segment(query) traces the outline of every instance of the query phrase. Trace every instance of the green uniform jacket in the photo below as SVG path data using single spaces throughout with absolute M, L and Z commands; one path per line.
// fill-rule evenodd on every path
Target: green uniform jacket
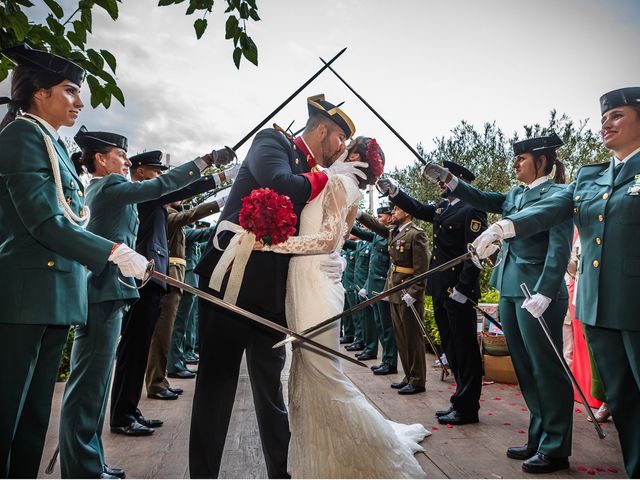
M 139 221 L 136 204 L 155 199 L 184 187 L 200 178 L 200 171 L 194 162 L 189 162 L 171 170 L 155 179 L 138 182 L 133 182 L 119 174 L 111 174 L 103 177 L 92 179 L 86 190 L 86 201 L 91 210 L 91 218 L 86 230 L 118 243 L 123 243 L 134 250 Z M 115 300 L 134 300 L 140 297 L 136 288 L 128 288 L 120 282 L 118 278 L 132 287 L 136 286 L 134 279 L 121 276 L 116 265 L 110 263 L 102 272 L 89 274 L 89 304 Z
M 383 237 L 369 230 L 365 230 L 355 226 L 352 229 L 352 233 L 362 239 L 370 242 L 371 250 L 371 254 L 369 264 L 369 270 L 366 282 L 363 288 L 365 288 L 369 297 L 375 294 L 373 292 L 379 293 L 383 291 L 390 263 L 388 244 L 387 237 Z
M 64 147 L 51 137 L 45 127 L 40 127 L 36 121 L 16 119 L 0 132 L 0 264 L 2 271 L 0 278 L 0 304 L 2 308 L 1 323 L 20 324 L 80 325 L 86 323 L 87 309 L 87 267 L 97 273 L 104 269 L 113 246 L 112 242 L 87 231 L 67 219 L 59 205 L 51 165 L 43 135 L 50 137 L 56 151 L 64 197 L 74 213 L 78 216 L 84 203 L 83 186 Z
M 369 267 L 371 252 L 371 244 L 363 239 L 357 242 L 354 276 L 354 286 L 356 293 L 362 288 L 364 287 L 368 277 Z
M 560 298 L 569 298 L 564 279 L 564 275 L 569 260 L 573 228 L 570 220 L 566 220 L 530 236 L 526 235 L 518 235 L 517 239 L 504 241 L 500 264 L 494 269 L 491 279 L 491 285 L 500 291 L 501 295 L 507 297 L 524 297 L 519 285 L 524 282 L 533 292 L 541 294 L 553 300 Z M 541 201 L 565 190 L 565 186 L 548 181 L 534 187 L 523 194 L 523 187 L 519 186 L 512 189 L 506 194 L 494 192 L 483 192 L 460 180 L 452 194 L 475 207 L 488 212 L 499 213 L 505 216 L 514 214 L 524 209 L 528 212 Z
M 389 251 L 391 263 L 389 272 L 385 286 L 385 290 L 394 287 L 415 276 L 417 276 L 427 271 L 429 267 L 429 261 L 428 240 L 424 231 L 411 222 L 398 233 L 394 235 L 392 230 L 389 235 Z M 417 300 L 421 301 L 424 294 L 426 282 L 419 282 L 414 284 L 407 289 L 407 293 Z M 397 304 L 401 303 L 402 293 L 398 292 L 389 296 L 389 302 Z M 413 269 L 413 273 L 394 272 L 394 266 Z
M 346 256 L 347 262 L 343 276 L 343 286 L 347 292 L 353 294 L 354 290 L 354 276 L 355 272 L 356 252 L 357 242 L 350 240 L 346 240 L 343 246 L 346 252 Z
M 580 278 L 578 285 L 576 317 L 587 325 L 615 329 L 639 331 L 638 312 L 640 308 L 640 296 L 638 292 L 640 285 L 640 195 L 634 193 L 636 184 L 640 188 L 640 152 L 628 159 L 614 181 L 612 164 L 606 163 L 583 166 L 578 172 L 573 182 L 567 186 L 566 190 L 542 201 L 527 211 L 507 217 L 514 222 L 517 238 L 528 236 L 571 218 L 578 227 L 582 251 L 579 268 Z
M 186 268 L 185 273 L 185 283 L 197 287 L 197 277 L 193 271 L 200 255 L 200 243 L 202 242 L 206 243 L 209 239 L 215 230 L 215 226 L 205 228 L 187 228 L 185 231 L 186 242 L 185 247 Z

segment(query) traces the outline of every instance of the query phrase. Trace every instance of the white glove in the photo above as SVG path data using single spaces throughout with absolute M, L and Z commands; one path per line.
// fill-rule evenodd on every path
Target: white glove
M 222 211 L 228 197 L 229 193 L 229 189 L 226 189 L 225 191 L 219 192 L 214 196 L 214 200 L 217 204 L 219 208 L 219 211 Z
M 359 184 L 357 176 L 358 177 L 366 181 L 367 175 L 359 168 L 365 168 L 369 165 L 365 162 L 350 162 L 336 161 L 329 167 L 322 171 L 329 177 L 338 174 L 349 176 L 354 179 L 355 182 Z
M 149 262 L 146 258 L 124 244 L 119 244 L 112 252 L 108 259 L 110 261 L 116 264 L 122 274 L 126 277 L 134 277 L 140 280 L 143 280 Z
M 367 297 L 367 293 L 365 289 L 363 288 L 362 288 L 358 291 L 358 295 L 364 299 L 368 298 Z
M 320 270 L 326 274 L 328 278 L 335 281 L 339 281 L 342 279 L 343 267 L 344 263 L 342 258 L 338 252 L 334 252 L 329 255 L 323 258 L 320 262 Z
M 383 195 L 387 194 L 392 197 L 393 197 L 398 193 L 399 187 L 397 182 L 391 178 L 387 177 L 382 177 L 377 182 L 377 186 L 379 190 Z
M 348 149 L 345 148 L 343 152 L 337 158 L 334 163 L 337 162 L 344 162 L 347 158 L 349 154 L 349 153 Z
M 362 217 L 363 213 L 361 210 L 357 210 L 356 215 L 356 219 L 358 220 Z
M 479 258 L 484 259 L 496 252 L 499 248 L 498 242 L 504 239 L 504 232 L 501 226 L 497 224 L 492 224 L 489 228 L 476 238 L 472 244 Z
M 450 171 L 446 168 L 434 162 L 431 162 L 426 165 L 423 170 L 422 174 L 426 179 L 435 183 L 446 182 L 446 180 L 450 174 Z
M 416 300 L 410 294 L 406 293 L 402 296 L 401 300 L 405 302 L 405 304 L 409 307 L 414 304 Z
M 455 301 L 462 304 L 466 303 L 467 299 L 467 297 L 463 294 L 456 290 L 455 286 L 449 296 L 449 298 L 450 298 Z
M 551 302 L 551 299 L 539 293 L 536 293 L 528 299 L 525 299 L 521 307 L 521 308 L 525 309 L 535 318 L 541 317 L 548 307 Z
M 214 177 L 214 181 L 217 188 L 219 186 L 224 182 L 228 182 L 232 181 L 237 177 L 241 164 L 236 164 L 229 168 L 217 173 Z

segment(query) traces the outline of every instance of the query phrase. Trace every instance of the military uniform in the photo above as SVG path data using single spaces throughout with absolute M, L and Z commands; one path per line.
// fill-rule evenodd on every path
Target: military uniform
M 199 305 L 199 301 L 194 301 L 191 311 L 188 325 L 185 337 L 185 360 L 197 360 L 198 348 Z M 195 246 L 195 250 L 193 259 L 194 269 L 200 259 L 202 251 L 206 248 L 206 242 L 197 242 Z M 196 283 L 194 286 L 199 286 L 199 276 L 192 271 Z
M 535 235 L 504 242 L 499 265 L 494 269 L 491 279 L 491 285 L 500 291 L 500 316 L 510 353 L 522 392 L 530 412 L 530 420 L 527 445 L 530 450 L 539 452 L 551 458 L 567 458 L 571 453 L 571 441 L 573 410 L 573 395 L 571 383 L 558 361 L 538 321 L 522 307 L 524 296 L 520 288 L 520 283 L 525 283 L 533 292 L 542 294 L 552 300 L 544 315 L 555 344 L 562 352 L 562 327 L 568 304 L 568 296 L 564 275 L 570 256 L 572 233 L 571 221 L 567 219 L 553 228 L 539 229 Z M 480 191 L 461 181 L 452 193 L 457 197 L 483 210 L 509 216 L 521 211 L 537 210 L 539 203 L 553 196 L 564 196 L 565 186 L 546 180 L 525 191 L 523 186 L 515 187 L 506 194 Z M 529 146 L 519 147 L 517 142 L 514 146 L 514 153 L 531 150 Z
M 477 421 L 482 383 L 482 360 L 477 341 L 477 317 L 471 302 L 462 303 L 450 298 L 449 289 L 454 289 L 476 302 L 480 298 L 479 269 L 469 260 L 437 274 L 427 280 L 426 293 L 433 297 L 434 314 L 440 335 L 442 345 L 456 382 L 456 390 L 450 398 L 451 406 L 462 422 Z M 460 201 L 450 202 L 446 200 L 437 205 L 420 203 L 400 190 L 391 198 L 394 203 L 415 218 L 433 223 L 433 254 L 431 258 L 431 268 L 435 268 L 467 252 L 467 247 L 487 226 L 486 213 Z M 458 168 L 454 173 L 471 179 L 475 178 L 470 171 L 448 161 L 450 168 Z
M 423 337 L 417 320 L 411 309 L 402 300 L 402 292 L 397 292 L 389 296 L 391 315 L 401 363 L 405 374 L 402 383 L 423 389 L 426 381 L 426 355 Z M 424 232 L 410 221 L 409 223 L 395 229 L 389 235 L 389 252 L 391 262 L 385 285 L 385 290 L 398 285 L 411 278 L 427 271 L 429 267 L 428 250 L 428 241 Z M 407 293 L 416 300 L 413 306 L 420 317 L 424 311 L 424 283 L 415 283 L 407 288 Z
M 342 283 L 345 290 L 345 309 L 354 306 L 355 302 L 353 297 L 354 291 L 354 276 L 356 255 L 355 254 L 356 242 L 352 240 L 346 240 L 343 246 L 344 256 L 346 260 L 346 265 L 344 273 L 343 271 Z M 342 318 L 342 334 L 341 343 L 351 343 L 356 341 L 358 330 L 354 315 L 349 315 Z
M 97 478 L 102 473 L 105 462 L 101 437 L 115 353 L 125 306 L 134 303 L 139 297 L 133 278 L 122 278 L 115 265 L 110 264 L 99 274 L 90 273 L 88 280 L 88 294 L 89 310 L 87 324 L 76 327 L 71 357 L 71 371 L 65 387 L 60 420 L 60 463 L 62 478 Z M 134 248 L 138 225 L 136 203 L 158 197 L 188 185 L 200 177 L 199 169 L 194 162 L 189 162 L 156 179 L 142 182 L 132 182 L 120 174 L 112 174 L 92 179 L 86 190 L 86 202 L 93 212 L 86 230 L 118 243 Z M 122 137 L 109 134 L 81 131 L 75 138 L 80 147 L 92 142 L 126 149 L 126 139 Z M 130 287 L 121 284 L 126 281 Z M 117 136 L 125 140 L 119 142 Z M 96 142 L 96 138 L 105 140 Z
M 378 342 L 378 336 L 375 324 L 373 308 L 369 306 L 355 313 L 357 313 L 361 331 L 363 348 L 361 353 L 356 356 L 363 356 L 367 359 L 377 358 Z M 365 240 L 359 240 L 357 243 L 354 273 L 354 289 L 356 304 L 364 300 L 359 294 L 360 289 L 365 288 L 368 276 L 372 248 L 371 243 Z

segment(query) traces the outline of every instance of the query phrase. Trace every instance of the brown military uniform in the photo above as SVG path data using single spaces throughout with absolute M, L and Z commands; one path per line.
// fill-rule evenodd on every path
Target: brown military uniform
M 390 295 L 391 317 L 397 342 L 400 359 L 405 375 L 404 382 L 417 387 L 424 387 L 426 378 L 426 354 L 422 333 L 415 315 L 402 299 L 403 293 L 399 292 Z M 400 284 L 409 279 L 427 271 L 429 266 L 429 256 L 427 235 L 419 228 L 411 222 L 398 231 L 394 229 L 389 235 L 389 251 L 391 262 L 385 286 L 385 290 Z M 424 310 L 424 302 L 425 282 L 414 284 L 405 291 L 416 300 L 414 306 L 421 320 Z
M 160 315 L 153 334 L 150 346 L 145 379 L 147 394 L 156 394 L 164 391 L 170 386 L 166 378 L 166 370 L 173 326 L 182 294 L 182 290 L 169 285 L 167 294 L 164 298 Z M 186 265 L 185 254 L 186 239 L 184 230 L 185 226 L 203 218 L 219 212 L 219 208 L 216 202 L 206 202 L 190 210 L 178 211 L 172 208 L 168 207 L 168 229 L 169 263 L 168 276 L 182 282 L 184 281 Z

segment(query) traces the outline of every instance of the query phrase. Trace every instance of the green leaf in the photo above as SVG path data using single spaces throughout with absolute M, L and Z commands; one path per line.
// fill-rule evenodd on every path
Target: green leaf
M 159 0 L 158 5 L 159 6 L 166 6 L 174 4 L 174 1 L 172 0 Z
M 109 51 L 102 49 L 101 48 L 100 53 L 104 59 L 107 63 L 111 70 L 115 75 L 116 71 L 116 68 L 117 64 L 116 59 L 113 54 L 112 55 Z
M 58 19 L 62 18 L 64 15 L 64 11 L 62 7 L 54 0 L 44 0 L 44 2 Z
M 247 35 L 246 40 L 247 46 L 242 49 L 243 54 L 245 58 L 256 66 L 258 65 L 258 52 L 257 47 L 251 38 Z
M 64 27 L 52 16 L 54 15 L 48 15 L 46 21 L 53 34 L 57 36 L 62 36 L 64 33 Z M 10 19 L 11 20 L 11 16 Z
M 241 31 L 239 38 L 240 41 L 240 45 L 242 49 L 248 48 L 248 43 L 247 38 L 248 40 L 248 36 L 245 31 Z
M 31 1 L 27 0 L 16 0 L 16 3 L 24 6 L 29 8 L 34 6 L 34 5 Z
M 250 7 L 256 10 L 257 10 L 256 0 L 246 0 Z
M 90 8 L 83 8 L 85 9 L 81 9 L 81 20 L 85 26 L 86 30 L 91 33 L 92 31 L 92 13 Z
M 74 30 L 75 34 L 77 35 L 79 39 L 82 44 L 86 43 L 86 27 L 84 23 L 81 21 L 77 20 L 73 22 Z
M 249 7 L 246 3 L 242 3 L 240 6 L 239 10 L 241 18 L 244 19 L 248 19 L 249 17 Z
M 102 103 L 107 110 L 110 107 L 112 95 L 108 91 L 104 90 L 104 96 L 102 102 Z
M 97 69 L 96 75 L 102 79 L 105 83 L 111 83 L 115 84 L 116 82 L 114 78 L 107 72 L 103 69 L 99 69 L 98 71 Z
M 249 16 L 255 21 L 259 21 L 260 19 L 259 14 L 258 16 L 257 10 L 252 8 L 252 9 L 249 10 Z
M 242 55 L 242 49 L 238 47 L 236 47 L 233 52 L 233 60 L 237 69 L 239 69 L 239 67 Z
M 96 51 L 93 49 L 88 49 L 86 53 L 87 53 L 88 57 L 92 64 L 94 64 L 97 68 L 102 69 L 103 69 L 104 65 L 104 60 L 100 54 Z
M 103 8 L 110 15 L 113 20 L 117 20 L 118 16 L 118 6 L 116 0 L 95 0 L 95 4 Z
M 29 32 L 30 28 L 28 18 L 23 12 L 19 11 L 15 13 L 6 17 L 6 21 L 10 29 L 18 42 L 22 42 L 25 38 Z M 59 26 L 60 24 L 51 17 Z
M 195 3 L 191 2 L 189 6 L 186 11 L 185 15 L 190 15 L 194 13 L 198 7 L 197 6 Z
M 94 76 L 88 74 L 86 81 L 89 87 L 91 95 L 91 99 L 90 101 L 92 108 L 96 108 L 103 100 L 105 95 L 105 91 Z
M 229 16 L 226 22 L 225 27 L 226 32 L 225 39 L 229 39 L 233 38 L 235 34 L 238 27 L 238 21 L 236 17 L 234 16 Z
M 122 106 L 125 106 L 125 99 L 124 95 L 122 91 L 117 85 L 111 83 L 106 85 L 106 87 L 107 91 L 111 93 L 119 102 Z
M 194 27 L 196 32 L 197 38 L 200 39 L 204 33 L 207 27 L 207 20 L 205 19 L 197 19 L 194 23 Z

